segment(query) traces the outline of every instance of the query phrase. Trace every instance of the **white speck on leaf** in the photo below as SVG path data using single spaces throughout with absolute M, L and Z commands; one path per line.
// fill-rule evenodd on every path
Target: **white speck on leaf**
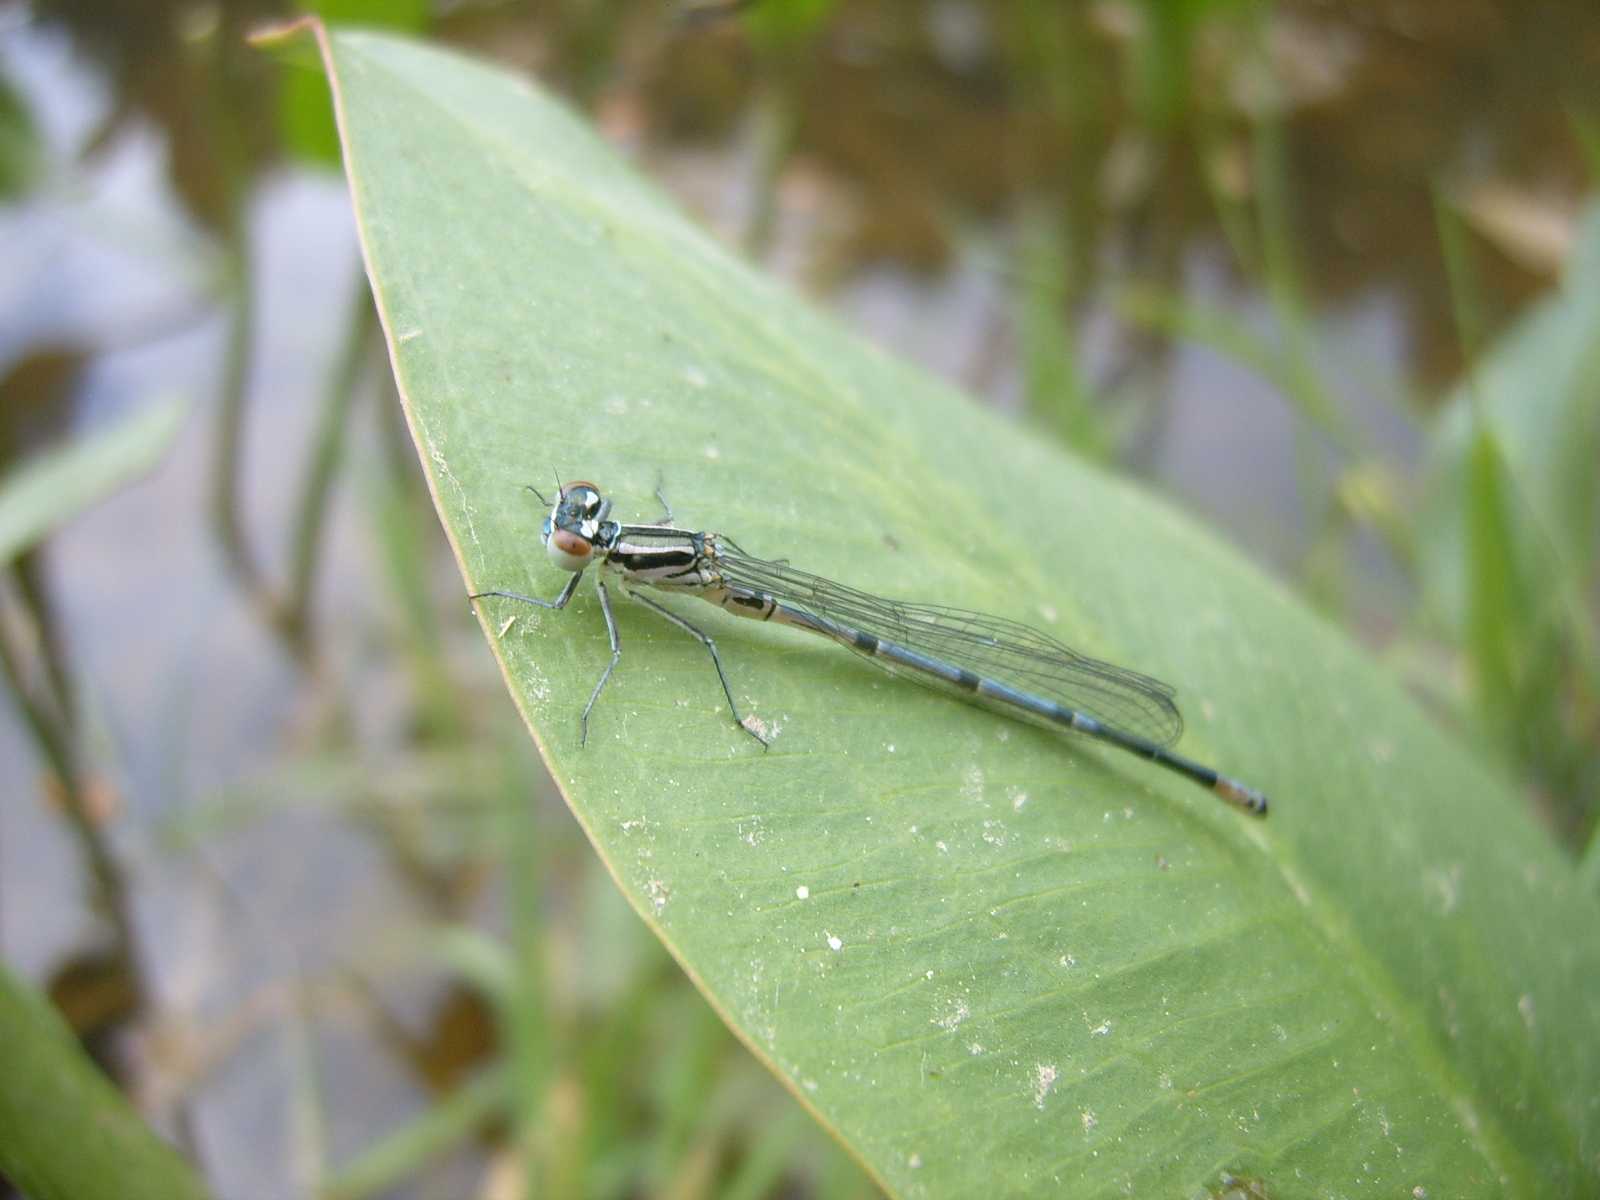
M 809 888 L 805 885 L 799 885 L 795 891 L 796 897 L 801 900 L 805 900 L 809 898 L 810 894 Z
M 982 770 L 976 766 L 972 766 L 965 774 L 962 787 L 962 797 L 971 802 L 980 804 L 984 802 L 984 776 Z
M 1053 1064 L 1046 1064 L 1040 1063 L 1035 1065 L 1034 1076 L 1033 1101 L 1036 1108 L 1043 1109 L 1045 1098 L 1053 1088 L 1059 1077 L 1058 1068 Z
M 1424 883 L 1437 902 L 1439 915 L 1449 916 L 1459 904 L 1463 866 L 1457 862 L 1444 870 L 1433 868 L 1425 872 Z
M 473 519 L 474 510 L 471 504 L 466 502 L 466 493 L 459 480 L 452 471 L 442 448 L 437 445 L 430 445 L 429 456 L 435 467 L 438 478 L 449 486 L 462 502 L 461 511 L 465 519 L 466 527 L 466 540 L 475 546 L 480 545 Z
M 932 1018 L 931 1023 L 949 1032 L 953 1032 L 958 1026 L 970 1016 L 970 1008 L 965 1000 L 957 1000 L 943 1015 Z
M 670 897 L 670 889 L 664 881 L 657 879 L 650 879 L 646 885 L 646 892 L 650 900 L 654 912 L 659 916 L 666 906 Z
M 1082 1127 L 1085 1133 L 1092 1131 L 1098 1124 L 1098 1120 L 1095 1114 L 1090 1110 L 1082 1110 L 1080 1117 Z
M 825 932 L 825 935 L 829 948 L 836 952 L 842 950 L 843 942 L 839 937 Z

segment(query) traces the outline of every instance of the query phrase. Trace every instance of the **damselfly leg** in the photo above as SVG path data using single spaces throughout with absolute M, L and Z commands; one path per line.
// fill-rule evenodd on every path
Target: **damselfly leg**
M 683 618 L 658 603 L 631 590 L 625 589 L 625 594 L 638 603 L 647 607 L 700 641 L 709 652 L 729 705 L 731 715 L 737 725 L 766 748 L 770 747 L 769 741 L 758 732 L 740 715 L 714 639 Z
M 510 591 L 500 590 L 490 590 L 469 595 L 469 601 L 492 597 L 508 598 L 547 609 L 558 610 L 564 609 L 572 597 L 581 578 L 581 572 L 573 575 L 555 600 L 545 600 Z

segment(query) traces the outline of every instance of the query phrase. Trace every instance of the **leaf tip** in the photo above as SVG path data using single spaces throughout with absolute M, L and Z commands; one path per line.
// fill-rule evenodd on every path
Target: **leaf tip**
M 320 18 L 314 15 L 303 15 L 292 19 L 263 24 L 246 35 L 246 40 L 252 47 L 273 53 L 287 60 L 304 65 L 315 65 L 316 53 L 313 47 L 320 47 L 326 37 L 326 27 Z

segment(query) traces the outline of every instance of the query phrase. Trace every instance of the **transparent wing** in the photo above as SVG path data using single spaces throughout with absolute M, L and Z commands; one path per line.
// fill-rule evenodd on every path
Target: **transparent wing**
M 871 634 L 1025 692 L 1043 697 L 1163 746 L 1176 742 L 1184 731 L 1173 688 L 1154 678 L 1083 655 L 1041 632 L 1015 621 L 949 607 L 888 600 L 779 563 L 751 556 L 723 537 L 717 541 L 717 559 L 727 583 L 767 595 L 830 623 Z M 864 655 L 877 665 L 935 687 L 932 677 L 895 667 L 881 658 Z

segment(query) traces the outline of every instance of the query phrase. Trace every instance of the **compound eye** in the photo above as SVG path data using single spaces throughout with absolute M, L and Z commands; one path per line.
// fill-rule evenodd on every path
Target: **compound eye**
M 567 505 L 579 512 L 585 518 L 593 518 L 598 515 L 603 503 L 599 489 L 591 483 L 584 481 L 572 481 L 563 486 L 561 496 Z
M 552 531 L 546 542 L 548 556 L 557 567 L 570 572 L 579 572 L 589 564 L 593 555 L 593 545 L 581 536 L 568 530 L 558 528 Z

